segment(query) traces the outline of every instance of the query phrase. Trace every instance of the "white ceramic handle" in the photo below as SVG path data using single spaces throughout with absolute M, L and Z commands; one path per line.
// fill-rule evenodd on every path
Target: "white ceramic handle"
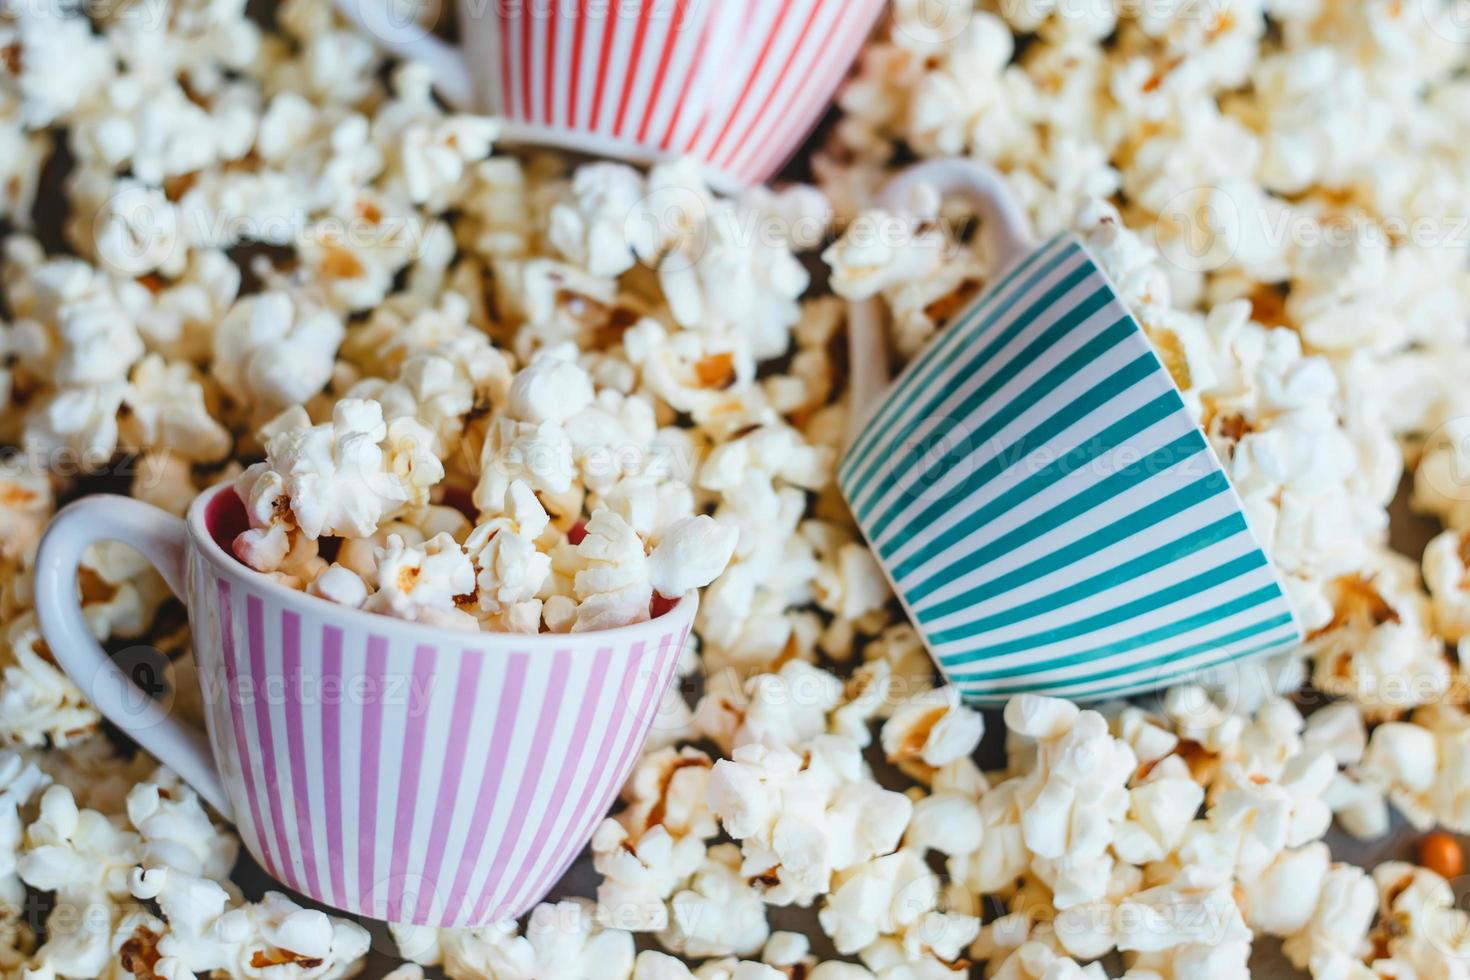
M 456 110 L 471 110 L 474 99 L 472 78 L 466 58 L 460 50 L 437 37 L 418 23 L 391 16 L 389 0 L 337 0 L 336 6 L 340 12 L 388 52 L 401 58 L 422 63 L 429 68 L 437 88 L 447 103 Z
M 989 239 L 998 262 L 994 275 L 998 276 L 1036 249 L 1029 221 L 1024 210 L 1012 195 L 1001 175 L 988 165 L 976 161 L 956 158 L 931 160 L 909 167 L 890 181 L 879 194 L 879 205 L 890 210 L 902 210 L 912 192 L 919 186 L 931 187 L 945 197 L 956 197 L 966 201 L 978 212 L 983 221 L 981 230 Z
M 35 606 L 42 633 L 56 661 L 100 712 L 164 764 L 171 768 L 228 819 L 232 814 L 205 733 L 170 715 L 165 707 L 142 690 L 108 655 L 94 637 L 84 617 L 78 595 L 77 576 L 81 556 L 90 545 L 100 541 L 120 541 L 138 550 L 157 568 L 173 592 L 187 601 L 185 567 L 188 538 L 185 522 L 157 508 L 119 495 L 97 495 L 76 501 L 56 514 L 39 546 L 35 566 Z
M 1013 197 L 1000 174 L 986 164 L 964 159 L 939 159 L 911 166 L 891 180 L 878 195 L 878 204 L 886 210 L 901 211 L 906 207 L 911 193 L 920 186 L 931 187 L 946 197 L 958 197 L 968 202 L 983 218 L 982 233 L 988 237 L 997 260 L 994 279 L 1035 250 L 1030 225 L 1023 208 Z M 889 384 L 882 299 L 876 297 L 849 304 L 849 408 L 845 444 L 851 446 L 880 402 Z

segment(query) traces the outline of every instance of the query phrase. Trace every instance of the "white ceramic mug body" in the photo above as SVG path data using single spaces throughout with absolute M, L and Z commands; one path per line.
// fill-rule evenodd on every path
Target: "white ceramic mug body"
M 221 548 L 210 529 L 234 494 L 223 486 L 197 500 L 184 523 L 123 498 L 88 498 L 59 513 L 38 554 L 38 614 L 57 659 L 106 715 L 189 781 L 236 824 L 249 851 L 274 878 L 323 904 L 373 918 L 447 927 L 481 925 L 520 915 L 541 899 L 585 844 L 629 772 L 673 674 L 698 601 L 692 593 L 659 618 L 619 630 L 568 636 L 517 636 L 436 630 L 340 607 L 277 584 L 243 566 Z M 121 693 L 129 684 L 74 635 L 75 560 L 89 542 L 116 539 L 143 547 L 186 602 L 207 720 L 208 744 L 182 722 Z
M 389 23 L 385 0 L 339 0 L 339 6 L 393 51 L 429 63 L 449 100 L 502 118 L 505 141 L 553 147 L 640 163 L 683 157 L 699 160 L 712 186 L 727 192 L 766 182 L 791 157 L 829 106 L 834 92 L 885 5 L 885 0 L 552 0 L 458 0 L 461 51 L 456 51 L 414 25 Z
M 940 668 L 971 702 L 996 705 L 1023 691 L 1091 700 L 1144 692 L 1250 657 L 1280 651 L 1301 641 L 1300 629 L 1274 568 L 1247 523 L 1242 505 L 1167 370 L 1100 265 L 1074 236 L 1063 234 L 1036 248 L 1024 240 L 1008 202 L 983 201 L 987 221 L 1000 225 L 1004 273 L 911 362 L 888 390 L 854 411 L 862 417 L 838 471 L 838 483 L 863 533 Z M 977 165 L 943 162 L 917 167 L 903 180 L 973 185 L 987 197 L 1004 193 L 1000 179 Z M 872 306 L 856 311 L 855 324 L 871 331 Z

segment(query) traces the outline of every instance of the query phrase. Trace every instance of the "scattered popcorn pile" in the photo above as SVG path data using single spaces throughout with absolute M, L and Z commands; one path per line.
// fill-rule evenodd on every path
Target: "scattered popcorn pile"
M 33 551 L 59 501 L 103 483 L 180 514 L 201 489 L 229 481 L 250 517 L 235 553 L 258 571 L 333 602 L 454 629 L 557 633 L 619 626 L 704 586 L 696 633 L 620 804 L 592 840 L 597 893 L 540 906 L 524 920 L 474 930 L 391 929 L 403 963 L 391 977 L 782 980 L 1246 976 L 1253 949 L 1267 945 L 1316 978 L 1453 978 L 1470 972 L 1470 917 L 1456 902 L 1464 859 L 1444 840 L 1422 862 L 1361 869 L 1332 859 L 1328 828 L 1380 839 L 1398 814 L 1415 829 L 1470 833 L 1470 723 L 1461 650 L 1470 639 L 1470 277 L 1459 209 L 1470 196 L 1470 17 L 1448 0 L 1243 0 L 1147 5 L 898 0 L 841 94 L 838 122 L 810 162 L 818 185 L 716 198 L 687 163 L 652 169 L 495 152 L 496 121 L 444 111 L 422 66 L 389 63 L 322 0 L 285 0 L 265 30 L 234 0 L 54 6 L 0 2 L 0 290 L 0 799 L 0 977 L 332 978 L 362 969 L 367 931 L 273 893 L 251 902 L 229 881 L 238 842 L 171 773 L 113 747 L 96 712 L 54 664 L 31 610 Z M 996 258 L 968 245 L 968 216 L 937 200 L 891 215 L 869 204 L 901 159 L 967 153 L 1000 169 L 1042 233 L 1079 232 L 1120 285 L 1223 461 L 1311 634 L 1295 654 L 1230 670 L 1136 704 L 1078 705 L 1023 695 L 1004 711 L 1005 766 L 983 772 L 974 760 L 986 722 L 940 685 L 832 483 L 845 423 L 845 299 L 882 297 L 898 360 L 912 355 L 994 275 Z M 144 642 L 165 653 L 172 711 L 201 719 L 188 636 L 159 576 L 133 551 L 108 544 L 85 555 L 79 589 L 93 634 L 118 648 Z M 1412 507 L 1443 524 L 1419 566 L 1388 549 L 1388 506 L 1407 471 Z M 771 929 L 770 909 L 808 908 L 810 934 Z M 837 297 L 813 287 L 820 254 Z

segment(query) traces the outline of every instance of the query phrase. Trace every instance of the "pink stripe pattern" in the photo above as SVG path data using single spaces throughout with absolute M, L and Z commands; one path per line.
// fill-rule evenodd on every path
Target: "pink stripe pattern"
M 522 638 L 480 636 L 472 648 L 424 641 L 433 634 L 355 613 L 343 616 L 316 600 L 258 586 L 247 572 L 226 575 L 206 561 L 191 562 L 191 621 L 211 624 L 210 635 L 195 641 L 201 672 L 225 681 L 205 687 L 207 720 L 225 788 L 246 847 L 268 873 L 324 905 L 362 916 L 439 927 L 479 927 L 521 915 L 538 903 L 585 844 L 628 776 L 669 685 L 695 610 L 692 598 L 638 631 L 561 638 L 532 647 Z M 564 44 L 576 31 L 559 27 Z
M 818 121 L 867 34 L 887 4 L 885 0 L 665 0 L 592 4 L 584 3 L 496 4 L 488 16 L 500 46 L 499 91 L 491 107 L 521 138 L 588 149 L 640 161 L 686 156 L 699 160 L 726 189 L 763 183 L 775 174 Z

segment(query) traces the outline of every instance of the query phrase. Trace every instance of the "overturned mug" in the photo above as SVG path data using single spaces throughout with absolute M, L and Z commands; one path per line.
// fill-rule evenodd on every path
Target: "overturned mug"
M 428 65 L 444 98 L 453 106 L 502 117 L 502 139 L 642 163 L 684 157 L 700 162 L 712 187 L 727 193 L 766 182 L 791 157 L 830 105 L 832 96 L 886 4 L 885 0 L 603 0 L 459 0 L 458 22 L 461 47 L 450 46 L 413 20 L 396 19 L 392 0 L 336 0 L 340 10 L 393 53 Z
M 996 279 L 887 386 L 880 300 L 855 303 L 851 309 L 852 428 L 837 480 L 858 524 L 941 671 L 973 703 L 995 706 L 1024 691 L 1088 701 L 1145 692 L 1230 663 L 1287 649 L 1301 641 L 1301 630 L 1274 568 L 1246 522 L 1243 506 L 1166 369 L 1102 268 L 1077 237 L 1065 233 L 1038 247 L 1032 244 L 1026 218 L 993 170 L 972 161 L 944 160 L 913 166 L 887 187 L 883 202 L 893 210 L 917 184 L 964 197 L 977 209 L 1002 266 Z
M 235 560 L 227 545 L 246 524 L 243 509 L 229 484 L 201 494 L 183 521 L 128 497 L 100 496 L 79 500 L 57 514 L 37 551 L 36 609 L 45 638 L 57 661 L 105 716 L 177 773 L 238 827 L 248 851 L 276 880 L 325 905 L 371 918 L 443 927 L 486 925 L 520 915 L 541 900 L 583 848 L 629 773 L 673 675 L 698 602 L 691 592 L 660 618 L 610 631 L 540 636 L 452 632 L 367 613 L 286 588 Z M 76 597 L 78 560 L 90 543 L 119 540 L 143 552 L 187 606 L 208 732 L 198 732 L 139 689 L 92 638 Z

